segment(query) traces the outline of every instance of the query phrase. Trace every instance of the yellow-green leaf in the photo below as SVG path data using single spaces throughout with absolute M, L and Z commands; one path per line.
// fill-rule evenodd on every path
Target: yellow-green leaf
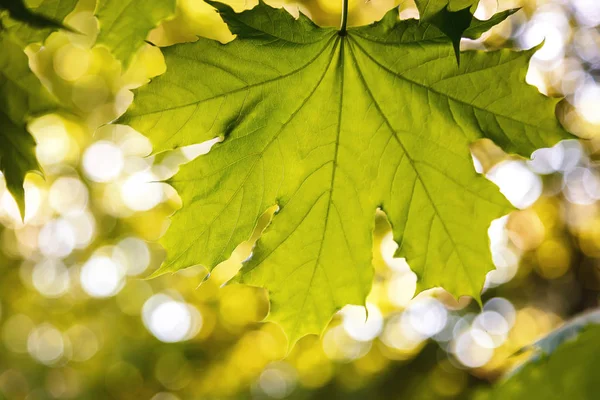
M 426 22 L 400 21 L 394 9 L 381 22 L 340 33 L 335 29 L 318 27 L 302 14 L 297 21 L 286 12 L 260 3 L 256 8 L 237 14 L 228 6 L 213 2 L 237 39 L 227 45 L 205 39 L 164 49 L 167 72 L 136 92 L 134 104 L 121 120 L 149 136 L 158 152 L 198 143 L 217 137 L 225 139 L 209 152 L 184 166 L 171 182 L 183 199 L 183 208 L 172 217 L 171 225 L 162 241 L 169 255 L 158 273 L 171 272 L 199 263 L 211 268 L 228 257 L 237 245 L 251 236 L 260 215 L 276 203 L 280 209 L 258 242 L 253 255 L 241 271 L 241 282 L 268 288 L 271 302 L 270 318 L 283 326 L 292 343 L 305 334 L 321 332 L 335 311 L 347 304 L 363 304 L 372 284 L 372 230 L 376 208 L 382 208 L 389 217 L 399 249 L 396 256 L 404 256 L 418 276 L 420 290 L 441 285 L 455 296 L 466 295 L 478 298 L 487 272 L 492 269 L 487 232 L 490 221 L 508 212 L 509 205 L 496 186 L 474 171 L 469 145 L 479 138 L 490 138 L 507 151 L 529 156 L 534 150 L 570 136 L 559 125 L 554 115 L 556 101 L 545 97 L 523 79 L 532 51 L 464 52 L 457 68 L 452 42 L 438 28 Z M 479 35 L 483 23 L 474 19 L 469 29 Z
M 108 48 L 123 65 L 127 67 L 133 56 L 143 45 L 150 31 L 157 26 L 163 20 L 173 15 L 175 11 L 176 0 L 98 0 L 95 14 L 99 20 L 100 26 L 100 31 L 96 42 Z

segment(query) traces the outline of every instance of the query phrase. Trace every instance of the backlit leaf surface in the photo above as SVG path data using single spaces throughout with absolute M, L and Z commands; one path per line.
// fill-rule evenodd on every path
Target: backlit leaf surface
M 437 27 L 421 20 L 398 21 L 397 9 L 389 12 L 382 21 L 340 35 L 336 29 L 318 27 L 302 14 L 297 21 L 284 11 L 260 4 L 252 10 L 237 14 L 225 4 L 213 3 L 238 39 L 226 45 L 205 39 L 164 49 L 167 72 L 136 92 L 134 104 L 121 120 L 152 138 L 157 153 L 219 137 L 224 139 L 207 154 L 185 165 L 171 182 L 183 199 L 183 209 L 174 215 L 163 241 L 169 255 L 158 273 L 171 272 L 199 263 L 211 268 L 228 257 L 236 245 L 250 237 L 259 217 L 275 203 L 280 208 L 241 272 L 242 282 L 268 288 L 271 304 L 269 319 L 282 324 L 292 343 L 305 334 L 321 332 L 335 311 L 347 304 L 363 304 L 372 284 L 372 230 L 375 211 L 380 206 L 387 214 L 399 247 L 396 255 L 405 257 L 419 279 L 419 290 L 441 286 L 456 296 L 467 295 L 478 298 L 487 272 L 492 269 L 487 232 L 490 222 L 511 209 L 496 186 L 474 171 L 469 145 L 479 138 L 490 138 L 508 152 L 529 156 L 536 148 L 550 146 L 569 135 L 557 123 L 554 113 L 556 102 L 526 84 L 524 79 L 531 51 L 463 52 L 458 67 L 452 43 Z M 474 19 L 464 35 L 478 36 L 492 24 Z M 509 11 L 493 20 L 498 22 L 510 15 Z
M 96 42 L 110 49 L 114 56 L 123 63 L 126 68 L 134 55 L 143 45 L 150 31 L 157 26 L 163 20 L 174 14 L 175 10 L 175 0 L 98 0 L 97 8 L 95 13 L 99 20 L 100 26 L 100 32 Z

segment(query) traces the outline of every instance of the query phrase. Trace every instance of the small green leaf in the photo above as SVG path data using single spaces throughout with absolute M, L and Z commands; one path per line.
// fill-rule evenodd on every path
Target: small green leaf
M 535 355 L 529 361 L 536 359 L 541 355 L 545 356 L 553 353 L 561 344 L 578 336 L 583 330 L 591 325 L 600 324 L 600 311 L 594 311 L 585 313 L 575 318 L 556 329 L 546 336 L 529 346 L 525 347 L 522 351 L 533 350 Z
M 122 64 L 126 68 L 135 54 L 143 45 L 150 31 L 158 26 L 160 22 L 174 14 L 176 4 L 175 0 L 99 0 L 95 12 L 100 24 L 100 32 L 96 43 L 107 47 Z
M 481 393 L 476 400 L 502 400 L 506 399 L 523 400 L 532 400 L 541 399 L 546 400 L 571 398 L 581 400 L 590 400 L 598 398 L 598 389 L 597 372 L 600 367 L 600 312 L 594 311 L 583 315 L 564 325 L 530 347 L 534 352 L 532 357 L 513 371 L 496 386 L 489 391 Z
M 467 30 L 463 34 L 464 38 L 474 39 L 478 39 L 481 35 L 500 23 L 521 9 L 518 8 L 506 10 L 495 14 L 488 20 L 478 20 L 477 18 L 473 18 L 471 24 Z
M 121 120 L 150 137 L 158 152 L 224 137 L 209 153 L 189 163 L 170 181 L 182 198 L 184 207 L 172 217 L 172 223 L 162 241 L 168 257 L 158 273 L 173 272 L 198 263 L 210 268 L 229 257 L 236 245 L 249 238 L 263 212 L 276 203 L 280 209 L 257 243 L 254 253 L 241 272 L 241 282 L 268 288 L 271 304 L 269 319 L 282 324 L 292 343 L 305 334 L 321 332 L 335 311 L 347 304 L 364 304 L 372 282 L 372 234 L 375 211 L 380 207 L 388 214 L 399 249 L 396 256 L 404 256 L 419 278 L 419 291 L 440 285 L 456 296 L 467 295 L 478 298 L 487 272 L 492 268 L 487 232 L 490 222 L 511 208 L 496 186 L 474 171 L 469 145 L 477 139 L 490 138 L 506 151 L 528 156 L 538 147 L 546 147 L 571 136 L 560 127 L 554 115 L 556 103 L 525 83 L 525 73 L 532 51 L 464 52 L 458 68 L 452 43 L 434 24 L 412 20 L 400 21 L 394 9 L 378 23 L 348 30 L 346 35 L 339 35 L 336 29 L 318 27 L 302 14 L 297 21 L 286 12 L 261 3 L 254 9 L 237 14 L 228 6 L 212 2 L 238 39 L 225 45 L 206 39 L 163 49 L 168 72 L 137 91 L 134 104 Z M 482 21 L 472 21 L 473 35 L 481 34 Z
M 6 179 L 7 187 L 17 200 L 22 216 L 24 216 L 24 196 L 23 183 L 26 173 L 30 171 L 41 171 L 35 155 L 35 141 L 26 128 L 28 117 L 56 111 L 58 104 L 54 98 L 43 86 L 29 68 L 28 59 L 18 43 L 7 33 L 0 33 L 0 168 Z
M 26 45 L 37 42 L 43 42 L 47 37 L 51 33 L 58 29 L 65 29 L 71 31 L 71 29 L 63 25 L 61 21 L 72 11 L 77 3 L 77 0 L 44 0 L 41 2 L 17 0 L 0 0 L 0 10 L 4 9 L 8 11 L 12 21 L 3 21 L 4 26 L 10 31 L 12 35 L 20 41 L 22 45 Z M 30 6 L 30 3 L 36 3 L 36 6 Z

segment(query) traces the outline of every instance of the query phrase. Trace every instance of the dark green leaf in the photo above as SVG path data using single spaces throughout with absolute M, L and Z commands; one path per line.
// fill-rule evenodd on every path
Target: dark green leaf
M 25 45 L 36 42 L 43 42 L 48 35 L 57 29 L 73 30 L 63 25 L 62 21 L 67 14 L 72 11 L 77 3 L 77 0 L 44 0 L 35 7 L 28 7 L 28 1 L 18 0 L 0 0 L 0 10 L 7 10 L 10 16 L 13 21 L 3 21 L 3 25 L 17 38 Z
M 20 45 L 7 33 L 0 33 L 0 169 L 4 175 L 9 189 L 17 201 L 22 215 L 24 216 L 24 196 L 23 183 L 26 173 L 30 171 L 40 171 L 35 154 L 35 140 L 26 129 L 27 121 L 30 116 L 38 115 L 54 111 L 59 107 L 54 98 L 42 85 L 38 79 L 29 69 L 28 60 Z

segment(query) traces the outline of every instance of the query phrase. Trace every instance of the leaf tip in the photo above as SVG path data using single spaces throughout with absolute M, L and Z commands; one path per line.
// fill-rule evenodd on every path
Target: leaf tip
M 25 218 L 26 206 L 25 199 L 24 190 L 17 191 L 11 190 L 10 189 L 11 195 L 12 193 L 14 199 L 17 204 L 19 210 L 20 222 L 23 223 L 25 222 Z

